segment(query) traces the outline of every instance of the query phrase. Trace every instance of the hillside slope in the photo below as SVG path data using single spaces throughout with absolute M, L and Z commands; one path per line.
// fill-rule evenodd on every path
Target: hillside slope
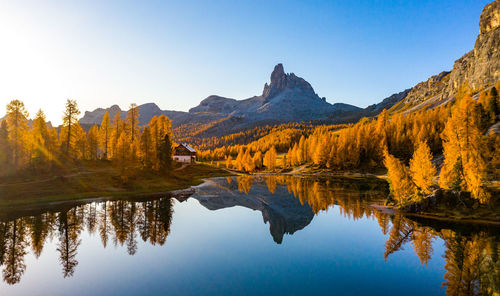
M 477 91 L 490 88 L 500 79 L 500 0 L 497 0 L 485 6 L 481 14 L 479 24 L 479 34 L 476 39 L 474 49 L 455 61 L 453 68 L 450 72 L 443 72 L 433 76 L 426 81 L 420 83 L 413 87 L 405 98 L 393 108 L 392 112 L 409 112 L 418 110 L 423 108 L 439 106 L 451 100 L 462 85 L 467 84 L 472 90 Z

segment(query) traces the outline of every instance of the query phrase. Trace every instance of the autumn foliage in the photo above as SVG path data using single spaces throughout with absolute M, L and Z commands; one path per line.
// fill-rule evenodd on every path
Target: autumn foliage
M 0 174 L 8 174 L 22 169 L 29 168 L 39 171 L 49 170 L 54 166 L 67 166 L 71 161 L 88 160 L 110 160 L 120 171 L 122 175 L 126 175 L 128 168 L 147 168 L 157 170 L 170 168 L 173 147 L 171 122 L 165 115 L 153 117 L 147 126 L 141 129 L 139 125 L 139 110 L 136 104 L 132 104 L 124 121 L 117 112 L 111 122 L 109 112 L 105 112 L 100 126 L 95 125 L 88 128 L 87 133 L 78 121 L 79 109 L 75 100 L 67 100 L 62 126 L 56 128 L 47 123 L 43 111 L 39 110 L 29 125 L 29 115 L 21 101 L 15 99 L 7 105 L 7 113 L 5 119 L 0 124 L 0 163 L 2 168 Z
M 496 87 L 478 93 L 479 100 L 472 99 L 468 88 L 465 84 L 457 94 L 455 101 L 430 109 L 422 109 L 415 112 L 391 114 L 385 109 L 375 118 L 364 118 L 355 124 L 343 125 L 322 125 L 298 129 L 284 127 L 271 129 L 268 133 L 260 138 L 245 144 L 230 145 L 235 138 L 224 137 L 211 141 L 219 146 L 225 142 L 229 144 L 218 148 L 202 150 L 199 154 L 200 160 L 217 161 L 226 160 L 226 167 L 240 171 L 249 172 L 259 170 L 258 159 L 264 154 L 262 169 L 283 170 L 303 165 L 333 171 L 375 172 L 387 168 L 394 196 L 405 202 L 425 199 L 438 185 L 445 189 L 471 192 L 472 196 L 482 202 L 488 202 L 490 195 L 485 188 L 489 178 L 497 178 L 500 165 L 500 154 L 496 148 L 500 145 L 499 135 L 494 133 L 485 134 L 490 126 L 499 120 L 499 101 Z M 274 147 L 281 159 L 274 164 L 266 165 L 266 155 Z M 441 154 L 444 161 L 439 178 L 433 159 Z
M 487 177 L 488 155 L 487 143 L 480 128 L 480 123 L 474 111 L 476 104 L 470 96 L 467 95 L 459 101 L 446 125 L 442 136 L 443 140 L 443 144 L 444 164 L 440 176 L 440 186 L 448 189 L 468 191 L 476 198 L 483 202 L 487 201 L 489 196 L 484 187 L 485 181 Z

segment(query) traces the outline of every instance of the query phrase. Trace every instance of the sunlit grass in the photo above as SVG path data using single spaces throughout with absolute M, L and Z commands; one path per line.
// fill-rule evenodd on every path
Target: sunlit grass
M 15 205 L 81 199 L 86 198 L 107 197 L 124 198 L 137 195 L 169 191 L 187 188 L 201 183 L 203 178 L 228 175 L 225 171 L 201 164 L 191 165 L 181 170 L 163 174 L 150 170 L 133 169 L 134 171 L 125 183 L 119 173 L 109 162 L 90 162 L 71 168 L 61 168 L 53 173 L 44 175 L 24 173 L 0 179 L 0 206 L 10 206 Z

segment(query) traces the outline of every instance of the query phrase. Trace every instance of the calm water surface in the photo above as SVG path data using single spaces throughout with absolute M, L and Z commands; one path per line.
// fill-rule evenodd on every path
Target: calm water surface
M 398 215 L 382 212 L 371 206 L 386 196 L 386 187 L 377 183 L 285 177 L 264 176 L 260 177 L 216 178 L 196 188 L 196 193 L 187 199 L 164 198 L 149 200 L 95 202 L 78 206 L 60 205 L 50 208 L 0 214 L 0 265 L 3 279 L 0 285 L 0 295 L 315 295 L 458 295 L 486 295 L 500 292 L 499 229 L 491 226 L 471 225 L 446 225 L 414 220 Z

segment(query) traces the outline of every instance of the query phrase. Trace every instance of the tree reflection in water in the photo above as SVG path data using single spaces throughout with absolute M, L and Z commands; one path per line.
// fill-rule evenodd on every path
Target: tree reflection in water
M 267 176 L 258 178 L 264 178 L 265 185 L 271 194 L 275 193 L 277 185 L 285 186 L 289 192 L 303 204 L 309 205 L 315 214 L 332 209 L 336 204 L 344 216 L 355 221 L 364 217 L 376 219 L 384 235 L 389 235 L 385 245 L 384 259 L 388 260 L 389 255 L 400 250 L 407 244 L 411 244 L 414 252 L 423 265 L 427 265 L 433 252 L 433 243 L 438 237 L 444 241 L 446 249 L 444 254 L 446 271 L 443 284 L 448 295 L 500 295 L 500 263 L 499 256 L 500 246 L 497 226 L 483 227 L 463 227 L 459 225 L 441 225 L 435 222 L 431 225 L 414 221 L 401 214 L 389 214 L 378 210 L 370 205 L 386 196 L 385 189 L 377 182 L 360 182 L 344 179 L 335 180 L 304 178 L 289 176 Z M 258 181 L 240 177 L 236 180 L 242 183 L 238 188 L 244 188 L 244 192 L 248 193 L 252 184 L 258 184 Z
M 78 206 L 57 213 L 47 212 L 34 216 L 23 217 L 0 223 L 0 264 L 2 268 L 3 280 L 9 284 L 19 283 L 26 268 L 24 260 L 30 246 L 36 259 L 41 255 L 44 244 L 53 238 L 57 239 L 57 251 L 62 270 L 63 277 L 72 277 L 78 264 L 76 259 L 81 240 L 82 231 L 93 233 L 97 230 L 104 248 L 106 249 L 110 236 L 115 245 L 126 246 L 128 254 L 133 255 L 137 252 L 137 239 L 138 235 L 145 241 L 155 244 L 163 245 L 169 232 L 172 219 L 173 203 L 169 197 L 156 200 L 139 202 L 129 201 L 108 201 Z
M 289 176 L 243 176 L 235 178 L 223 178 L 215 180 L 212 187 L 218 191 L 210 192 L 210 188 L 200 189 L 193 197 L 210 210 L 238 205 L 263 211 L 264 220 L 275 224 L 270 230 L 274 240 L 280 244 L 285 233 L 291 234 L 307 226 L 315 215 L 335 208 L 345 217 L 352 220 L 364 218 L 376 220 L 383 235 L 387 236 L 383 257 L 388 261 L 393 253 L 410 246 L 423 265 L 427 265 L 433 253 L 433 244 L 439 239 L 445 242 L 445 265 L 444 284 L 448 295 L 498 295 L 500 291 L 500 270 L 498 228 L 478 226 L 465 228 L 426 221 L 416 221 L 399 214 L 381 211 L 371 205 L 380 201 L 386 196 L 386 185 L 377 181 L 360 181 L 349 179 L 304 178 Z M 26 270 L 25 258 L 30 248 L 36 259 L 42 254 L 45 243 L 53 239 L 57 241 L 57 251 L 64 278 L 73 276 L 78 265 L 77 254 L 83 232 L 97 233 L 105 249 L 109 242 L 124 247 L 131 256 L 138 252 L 138 238 L 153 245 L 164 245 L 169 234 L 173 211 L 173 202 L 171 197 L 144 201 L 108 201 L 78 206 L 0 222 L 0 264 L 4 281 L 9 284 L 17 284 Z M 257 199 L 251 198 L 252 194 L 259 195 Z M 266 202 L 259 204 L 258 200 Z

